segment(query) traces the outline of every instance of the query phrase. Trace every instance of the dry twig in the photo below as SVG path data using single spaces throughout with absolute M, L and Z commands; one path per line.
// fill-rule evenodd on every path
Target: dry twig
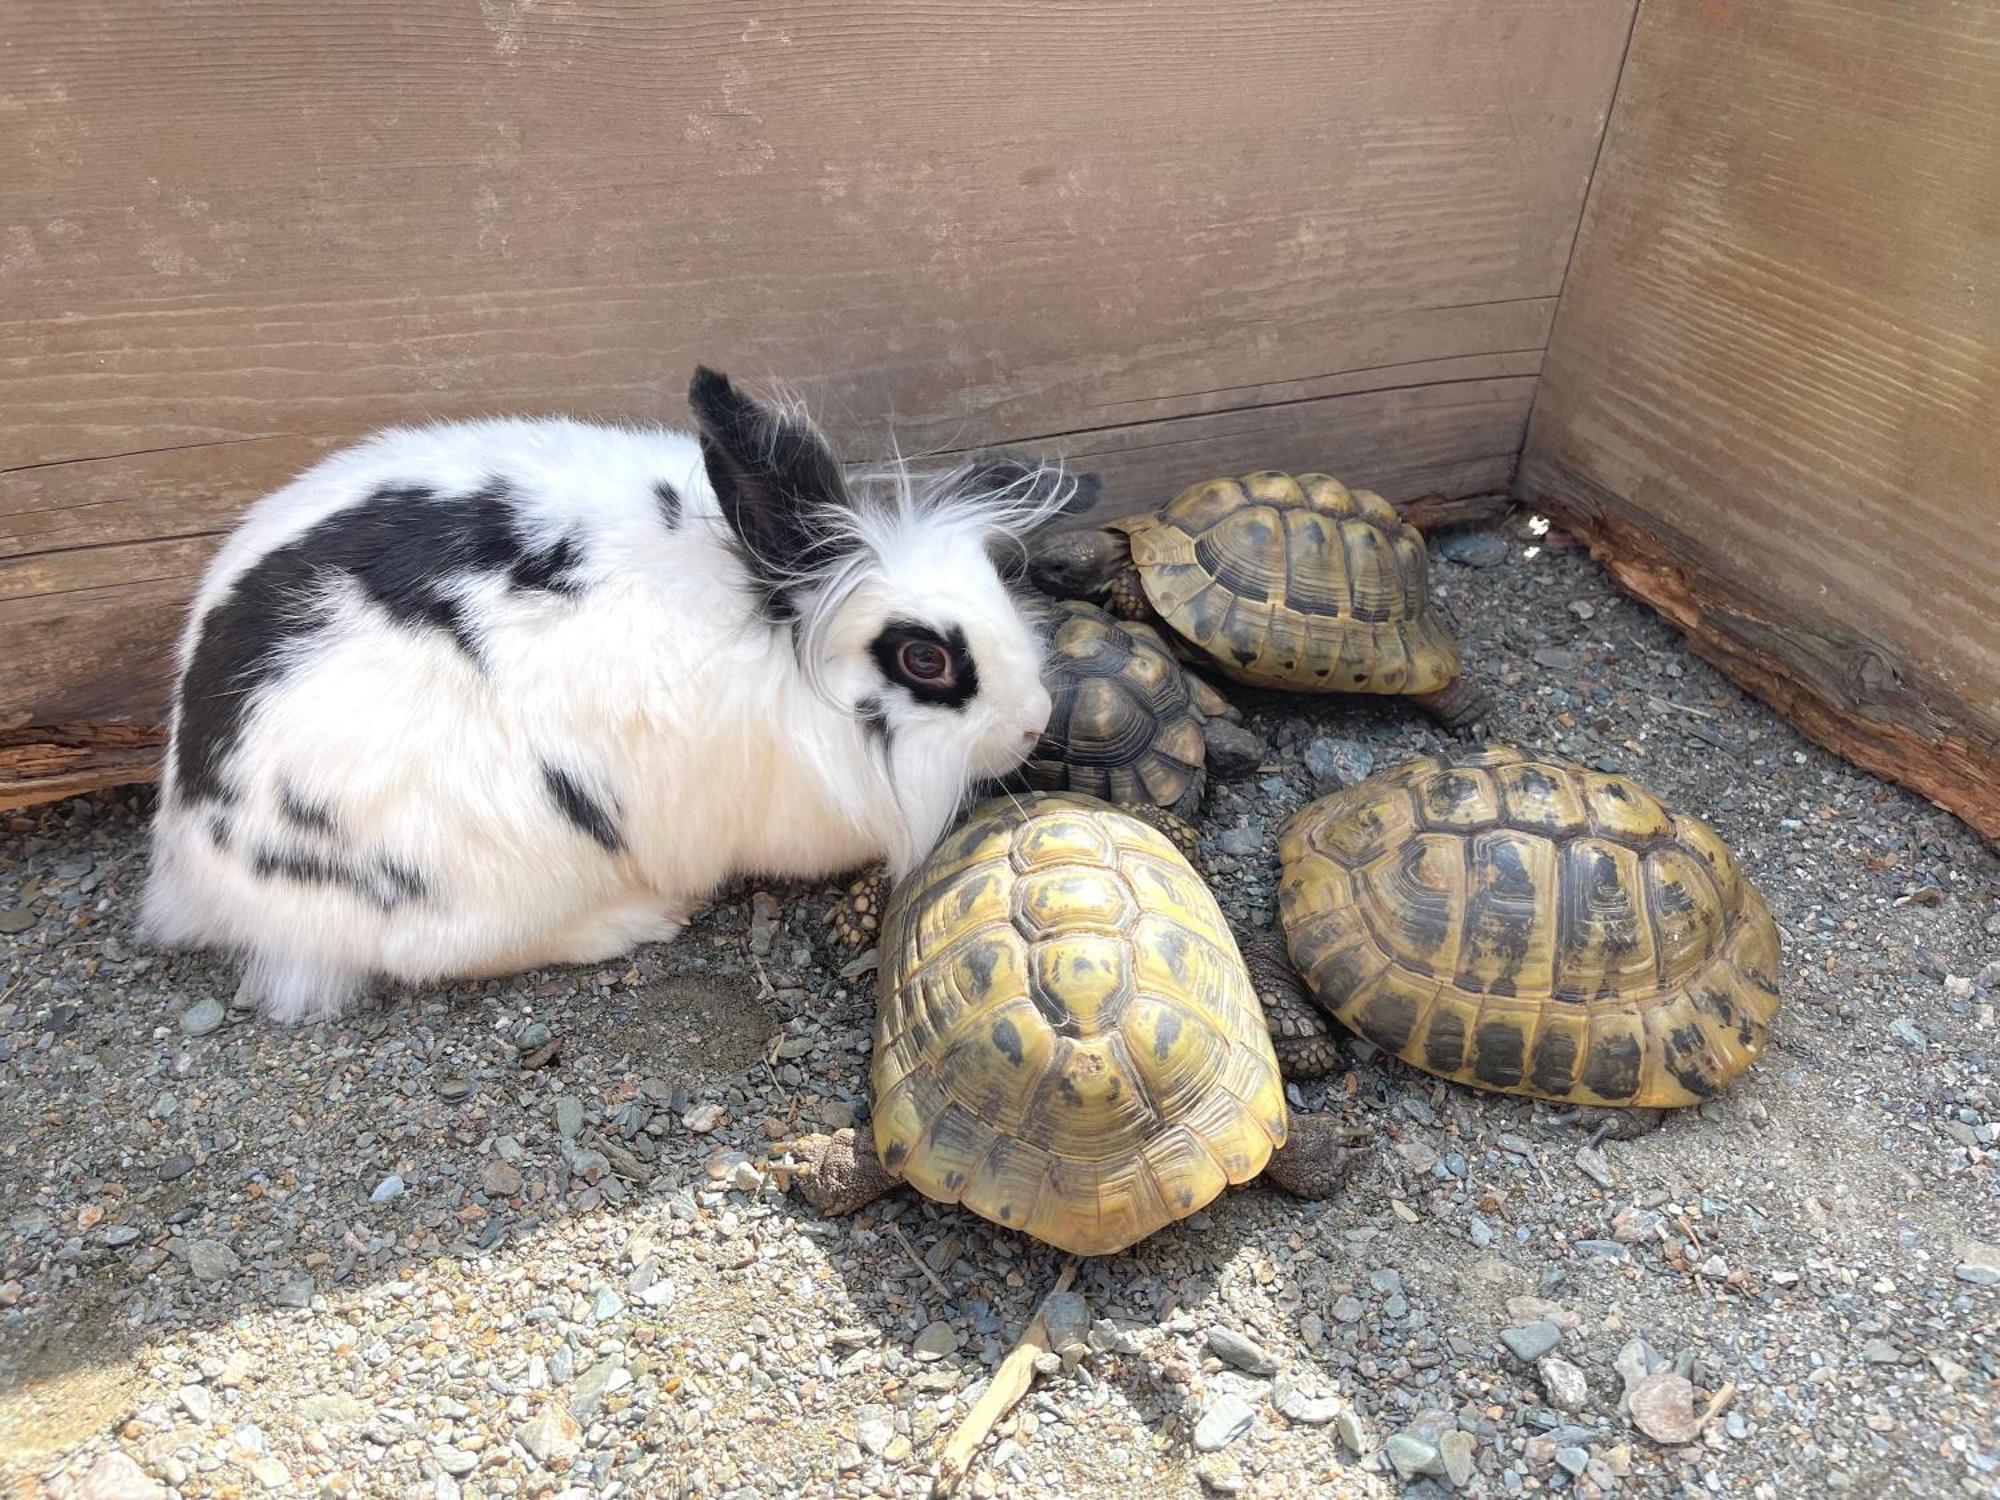
M 945 1444 L 932 1490 L 933 1500 L 953 1494 L 965 1476 L 972 1456 L 996 1424 L 1022 1398 L 1032 1382 L 1036 1358 L 1048 1351 L 1047 1300 L 1070 1289 L 1079 1265 L 1078 1257 L 1069 1257 L 1056 1283 L 1020 1339 L 999 1365 L 983 1394 Z

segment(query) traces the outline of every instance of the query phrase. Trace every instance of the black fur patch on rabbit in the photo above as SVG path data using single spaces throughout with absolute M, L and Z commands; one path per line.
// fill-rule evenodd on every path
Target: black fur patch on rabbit
M 653 487 L 660 514 L 668 531 L 677 528 L 681 517 L 682 499 L 675 487 L 665 480 L 658 480 Z
M 536 547 L 520 526 L 510 485 L 497 478 L 471 494 L 445 498 L 422 486 L 383 487 L 359 504 L 341 509 L 249 567 L 205 617 L 180 691 L 182 718 L 176 735 L 175 768 L 179 793 L 189 800 L 231 800 L 221 772 L 260 690 L 278 674 L 285 646 L 324 628 L 326 617 L 321 591 L 332 578 L 349 577 L 400 626 L 444 632 L 477 665 L 480 643 L 454 593 L 469 575 L 502 573 L 514 589 L 573 595 L 582 589 L 580 550 L 568 536 Z
M 541 767 L 542 776 L 552 801 L 565 818 L 609 853 L 616 854 L 624 849 L 624 841 L 613 817 L 583 786 L 577 778 L 561 768 L 544 763 Z
M 428 886 L 419 873 L 392 859 L 377 860 L 371 868 L 356 868 L 319 853 L 299 850 L 280 851 L 266 848 L 258 850 L 252 858 L 252 869 L 259 878 L 282 878 L 301 883 L 341 888 L 385 912 L 425 897 Z

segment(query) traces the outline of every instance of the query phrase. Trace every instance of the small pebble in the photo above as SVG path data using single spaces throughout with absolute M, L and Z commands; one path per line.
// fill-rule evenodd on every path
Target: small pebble
M 205 1036 L 219 1029 L 226 1019 L 225 1008 L 221 1003 L 212 999 L 204 999 L 183 1012 L 179 1020 L 180 1031 L 191 1038 Z
M 386 1203 L 400 1196 L 405 1190 L 405 1184 L 401 1176 L 393 1173 L 381 1179 L 370 1195 L 370 1202 L 376 1204 Z
M 1245 1336 L 1225 1326 L 1215 1326 L 1207 1334 L 1207 1348 L 1217 1357 L 1253 1375 L 1266 1376 L 1276 1374 L 1280 1362 L 1260 1346 Z
M 1407 1482 L 1423 1475 L 1439 1475 L 1445 1472 L 1443 1457 L 1438 1447 L 1409 1433 L 1399 1433 L 1390 1437 L 1386 1445 L 1386 1455 L 1399 1477 Z
M 1500 1340 L 1515 1357 L 1526 1364 L 1531 1364 L 1557 1347 L 1562 1339 L 1561 1329 L 1553 1322 L 1541 1320 L 1523 1326 L 1504 1329 L 1500 1335 Z
M 1474 531 L 1457 531 L 1446 534 L 1438 540 L 1437 549 L 1440 555 L 1453 562 L 1470 568 L 1489 568 L 1505 562 L 1508 556 L 1508 546 L 1504 539 L 1491 533 Z
M 1248 1431 L 1255 1418 L 1255 1409 L 1240 1396 L 1230 1391 L 1213 1401 L 1196 1425 L 1192 1442 L 1197 1451 L 1207 1453 L 1216 1452 L 1239 1438 Z

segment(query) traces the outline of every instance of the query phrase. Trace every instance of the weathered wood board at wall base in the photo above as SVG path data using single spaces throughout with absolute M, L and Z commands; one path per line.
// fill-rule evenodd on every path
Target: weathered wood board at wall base
M 1707 656 L 1830 748 L 1924 792 L 1991 839 L 2000 839 L 2000 92 L 2000 4 L 1855 5 L 1834 0 L 1645 0 L 1636 28 L 1539 392 L 1519 488 L 1578 527 L 1628 588 L 1658 605 Z
M 1103 470 L 1110 504 L 1133 505 L 1190 479 L 1267 464 L 1326 468 L 1395 497 L 1508 483 L 1630 21 L 1631 0 L 1116 0 L 1106 3 L 577 3 L 555 8 L 445 0 L 269 3 L 11 0 L 0 22 L 0 734 L 22 744 L 23 726 L 157 720 L 166 702 L 171 637 L 213 539 L 250 500 L 332 446 L 382 423 L 510 410 L 677 420 L 693 363 L 793 381 L 855 457 L 1010 441 L 1066 452 Z

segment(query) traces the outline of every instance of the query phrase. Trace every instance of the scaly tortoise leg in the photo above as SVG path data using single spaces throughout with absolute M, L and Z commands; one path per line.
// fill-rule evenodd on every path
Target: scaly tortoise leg
M 864 871 L 851 882 L 842 898 L 828 914 L 826 921 L 833 928 L 835 942 L 844 951 L 858 953 L 873 945 L 879 937 L 882 916 L 887 904 L 891 886 L 885 863 L 878 863 Z
M 1150 825 L 1168 839 L 1198 873 L 1202 873 L 1199 830 L 1184 817 L 1171 809 L 1144 803 L 1121 805 L 1121 810 Z
M 1344 1061 L 1333 1024 L 1311 999 L 1289 958 L 1282 934 L 1271 930 L 1238 942 L 1269 1029 L 1281 1074 L 1290 1080 L 1327 1077 L 1340 1069 Z
M 1267 931 L 1238 942 L 1263 1011 L 1281 1073 L 1288 1080 L 1326 1077 L 1341 1069 L 1343 1058 L 1332 1021 L 1314 1004 L 1290 960 L 1281 932 Z M 1263 1175 L 1284 1192 L 1310 1201 L 1336 1197 L 1365 1156 L 1355 1145 L 1363 1135 L 1330 1113 L 1306 1114 L 1290 1111 L 1287 1143 L 1274 1153 Z
M 793 1142 L 790 1149 L 798 1164 L 792 1184 L 811 1206 L 827 1216 L 842 1216 L 855 1212 L 893 1189 L 898 1183 L 883 1167 L 875 1151 L 871 1132 L 865 1139 L 850 1127 L 828 1134 L 812 1134 Z
M 1409 695 L 1412 702 L 1446 729 L 1465 738 L 1475 737 L 1492 708 L 1492 698 L 1483 687 L 1463 672 L 1436 692 Z
M 1594 1147 L 1607 1138 L 1625 1141 L 1640 1139 L 1658 1129 L 1664 1122 L 1667 1111 L 1653 1107 L 1580 1106 L 1570 1112 L 1548 1117 L 1552 1122 L 1569 1124 L 1592 1133 L 1589 1145 Z

